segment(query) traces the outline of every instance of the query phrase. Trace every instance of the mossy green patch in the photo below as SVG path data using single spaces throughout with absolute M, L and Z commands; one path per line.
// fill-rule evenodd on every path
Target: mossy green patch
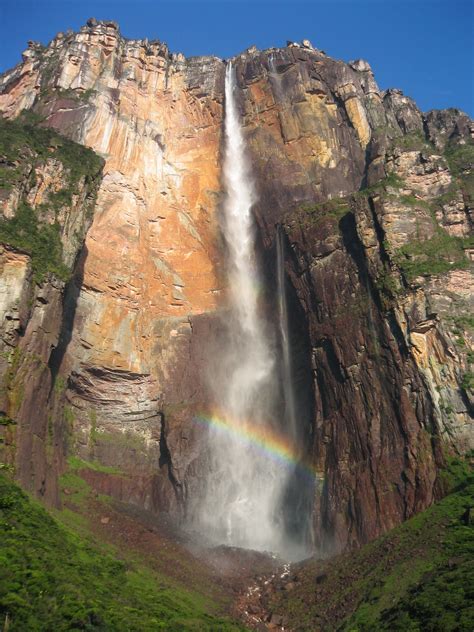
M 41 281 L 47 273 L 51 273 L 63 280 L 68 280 L 71 271 L 62 263 L 62 246 L 60 238 L 60 226 L 56 223 L 52 224 L 40 223 L 36 212 L 28 204 L 21 202 L 18 207 L 16 214 L 10 219 L 0 220 L 0 242 L 6 243 L 18 249 L 27 253 L 31 256 L 31 263 L 35 280 Z
M 75 456 L 68 457 L 68 465 L 71 471 L 77 471 L 83 469 L 89 469 L 97 472 L 101 472 L 111 474 L 121 475 L 122 473 L 120 469 L 115 467 L 109 466 L 104 465 L 96 461 L 87 461 Z
M 463 328 L 469 329 L 470 330 L 474 330 L 474 316 L 464 315 L 462 316 L 457 316 L 452 319 L 456 326 Z
M 0 426 L 7 426 L 16 425 L 16 421 L 15 421 L 9 417 L 4 415 L 3 415 L 1 416 L 0 417 Z
M 29 254 L 35 280 L 40 283 L 49 272 L 62 280 L 67 280 L 70 274 L 68 267 L 64 264 L 61 237 L 62 228 L 59 222 L 59 210 L 70 207 L 74 195 L 79 193 L 82 187 L 86 187 L 93 197 L 96 193 L 103 162 L 93 151 L 63 137 L 51 129 L 41 127 L 33 114 L 29 111 L 13 121 L 0 118 L 0 186 L 8 190 L 16 186 L 23 190 L 25 181 L 29 181 L 28 190 L 33 184 L 35 169 L 53 158 L 62 164 L 64 172 L 62 178 L 64 184 L 63 188 L 50 194 L 46 201 L 34 209 L 26 202 L 26 194 L 21 198 L 14 217 L 0 219 L 0 241 Z M 90 210 L 93 206 L 92 198 L 86 206 Z
M 127 448 L 138 451 L 147 451 L 146 443 L 144 438 L 138 434 L 129 431 L 125 432 L 111 432 L 95 429 L 93 434 L 94 444 L 104 444 L 115 445 L 122 448 Z
M 392 142 L 392 147 L 395 149 L 399 149 L 403 151 L 420 151 L 429 154 L 436 154 L 438 153 L 436 149 L 426 138 L 422 131 L 418 130 L 395 138 Z
M 15 485 L 4 476 L 0 476 L 0 526 L 2 533 L 0 540 L 0 622 L 8 621 L 8 632 L 54 630 L 59 632 L 69 630 L 95 630 L 119 632 L 166 630 L 237 630 L 243 628 L 213 614 L 213 606 L 200 595 L 172 584 L 156 573 L 115 558 L 110 551 L 100 549 L 81 536 L 60 524 L 36 502 L 30 499 Z
M 392 306 L 394 298 L 399 295 L 402 289 L 399 281 L 397 277 L 389 267 L 385 266 L 379 273 L 375 279 L 375 286 L 379 292 L 384 309 L 390 309 Z
M 92 96 L 97 93 L 95 89 L 86 89 L 86 90 L 79 88 L 74 89 L 70 88 L 64 89 L 57 87 L 49 87 L 41 89 L 40 98 L 42 102 L 47 101 L 51 98 L 55 98 L 66 99 L 78 102 L 79 103 L 87 103 Z
M 466 248 L 472 247 L 472 238 L 462 238 L 449 235 L 444 229 L 440 228 L 431 239 L 422 240 L 414 240 L 399 248 L 394 258 L 403 271 L 408 281 L 411 281 L 418 276 L 426 276 L 445 273 L 450 271 L 469 267 L 470 263 L 465 253 Z
M 303 205 L 302 210 L 313 217 L 316 221 L 320 219 L 331 218 L 337 220 L 339 219 L 349 212 L 349 201 L 347 197 L 342 197 L 340 198 L 330 199 L 324 202 L 312 205 Z
M 32 156 L 42 159 L 46 159 L 53 156 L 61 162 L 70 175 L 70 186 L 74 187 L 82 177 L 94 179 L 101 170 L 103 165 L 103 160 L 90 149 L 72 141 L 62 136 L 50 128 L 42 127 L 35 123 L 31 123 L 26 116 L 12 121 L 0 118 L 0 155 L 8 162 L 15 163 L 21 154 L 29 150 Z
M 346 197 L 341 197 L 328 200 L 324 202 L 315 204 L 305 204 L 296 209 L 289 214 L 287 219 L 291 221 L 296 221 L 302 228 L 318 227 L 327 224 L 337 227 L 338 222 L 350 211 L 350 200 Z
M 354 194 L 355 197 L 365 197 L 373 195 L 379 193 L 385 193 L 393 189 L 397 190 L 403 187 L 404 183 L 403 179 L 393 172 L 388 174 L 383 178 L 372 185 L 368 187 L 362 189 Z
M 469 139 L 464 145 L 452 143 L 448 144 L 444 154 L 454 179 L 454 185 L 461 189 L 465 200 L 470 206 L 474 201 L 474 141 Z
M 462 389 L 474 391 L 474 372 L 471 371 L 467 371 L 463 376 L 461 383 Z
M 352 553 L 346 554 L 324 563 L 316 562 L 306 563 L 300 570 L 294 569 L 301 576 L 294 590 L 278 592 L 270 604 L 271 610 L 297 621 L 300 630 L 313 630 L 317 627 L 328 631 L 343 630 L 347 632 L 400 631 L 409 630 L 439 632 L 470 632 L 474 627 L 474 521 L 468 509 L 474 507 L 474 477 L 467 461 L 462 458 L 450 459 L 442 483 L 446 490 L 451 489 L 451 493 L 439 502 L 373 542 Z M 323 579 L 315 581 L 318 573 Z
M 445 156 L 452 174 L 457 177 L 462 175 L 467 171 L 472 169 L 474 165 L 474 142 L 471 141 L 463 145 L 457 144 L 449 144 L 445 150 L 444 155 Z

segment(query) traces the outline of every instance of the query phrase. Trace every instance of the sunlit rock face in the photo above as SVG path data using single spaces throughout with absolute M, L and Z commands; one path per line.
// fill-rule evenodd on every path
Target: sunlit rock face
M 314 539 L 322 551 L 333 551 L 364 542 L 428 505 L 441 490 L 437 473 L 443 462 L 442 442 L 464 446 L 472 440 L 469 391 L 460 387 L 469 368 L 467 357 L 472 334 L 462 323 L 472 307 L 472 273 L 467 266 L 407 283 L 398 267 L 400 249 L 416 240 L 432 239 L 441 230 L 463 239 L 472 232 L 472 197 L 465 186 L 451 186 L 459 179 L 442 155 L 449 143 L 468 145 L 471 141 L 471 120 L 456 110 L 423 115 L 412 101 L 397 90 L 380 91 L 367 61 L 337 62 L 311 45 L 293 45 L 261 52 L 253 48 L 234 59 L 238 100 L 258 202 L 254 208 L 267 291 L 264 302 L 271 313 L 275 271 L 277 225 L 283 225 L 291 312 L 289 324 L 299 408 L 307 439 L 307 452 L 319 477 L 314 508 Z M 66 293 L 63 331 L 54 360 L 67 388 L 53 408 L 60 425 L 66 415 L 70 428 L 69 451 L 118 469 L 88 475 L 97 489 L 151 510 L 184 514 L 190 497 L 199 498 L 202 479 L 209 466 L 203 430 L 192 419 L 213 404 L 208 379 L 209 357 L 218 353 L 214 343 L 226 303 L 225 254 L 220 231 L 225 63 L 214 57 L 185 58 L 158 42 L 124 40 L 114 23 L 90 21 L 77 33 L 60 34 L 45 48 L 31 42 L 21 64 L 0 78 L 0 109 L 9 119 L 30 108 L 45 118 L 44 124 L 95 150 L 106 161 L 93 219 L 77 266 L 75 280 Z M 403 181 L 403 186 L 345 202 L 345 213 L 318 208 L 312 215 L 302 208 L 372 187 L 392 172 Z M 17 253 L 4 255 L 10 259 L 3 272 L 5 288 L 14 283 L 19 307 L 26 264 Z M 383 284 L 393 276 L 396 290 Z M 456 337 L 452 318 L 463 331 Z
M 63 359 L 64 371 L 69 377 L 68 401 L 74 414 L 78 453 L 87 458 L 93 455 L 140 473 L 144 469 L 146 491 L 136 491 L 132 497 L 154 508 L 153 478 L 165 451 L 160 445 L 163 406 L 171 408 L 179 420 L 180 409 L 204 399 L 199 363 L 192 356 L 195 343 L 190 342 L 192 331 L 205 332 L 207 326 L 191 321 L 215 310 L 220 288 L 216 266 L 217 223 L 216 209 L 220 188 L 219 148 L 222 119 L 223 62 L 210 57 L 185 61 L 181 55 L 171 56 L 163 43 L 123 40 L 114 24 L 91 22 L 76 35 L 58 35 L 46 50 L 31 47 L 24 55 L 25 63 L 5 77 L 1 108 L 10 118 L 36 101 L 36 108 L 52 126 L 98 152 L 106 160 L 93 225 L 88 234 L 81 263 L 80 295 L 69 301 L 69 318 L 74 327 Z M 173 455 L 178 462 L 183 442 L 186 457 L 186 425 L 192 420 L 190 415 L 176 428 L 169 427 L 170 441 L 177 430 Z

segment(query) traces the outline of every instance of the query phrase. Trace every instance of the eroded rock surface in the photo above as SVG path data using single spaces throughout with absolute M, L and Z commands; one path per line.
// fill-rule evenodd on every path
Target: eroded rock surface
M 286 270 L 291 284 L 292 328 L 300 401 L 304 400 L 307 452 L 319 474 L 313 514 L 316 544 L 331 552 L 369 540 L 432 502 L 442 491 L 438 478 L 445 445 L 461 450 L 471 441 L 472 275 L 468 237 L 472 232 L 472 122 L 456 109 L 423 115 L 412 100 L 397 90 L 380 91 L 367 61 L 335 61 L 306 41 L 262 52 L 253 47 L 234 59 L 245 133 L 259 197 L 255 210 L 268 288 L 274 283 L 276 226 L 283 225 L 287 240 Z M 115 23 L 91 20 L 77 33 L 60 34 L 45 48 L 31 42 L 21 64 L 0 79 L 0 110 L 10 119 L 31 108 L 49 126 L 96 151 L 106 161 L 93 221 L 66 297 L 63 333 L 48 338 L 38 323 L 34 328 L 48 349 L 56 347 L 53 362 L 62 390 L 52 414 L 68 422 L 69 452 L 119 470 L 121 475 L 101 470 L 90 475 L 96 488 L 154 511 L 185 512 L 189 498 L 198 496 L 203 473 L 209 466 L 202 429 L 192 419 L 210 404 L 205 370 L 213 353 L 225 302 L 223 271 L 225 260 L 219 229 L 220 175 L 225 64 L 215 57 L 184 58 L 157 41 L 123 39 Z M 0 306 L 8 316 L 5 338 L 19 336 L 27 345 L 28 260 L 5 247 Z M 57 299 L 47 294 L 31 323 L 57 320 L 47 312 Z M 61 177 L 61 170 L 48 161 L 37 174 L 51 183 Z M 29 204 L 37 203 L 45 193 L 39 183 L 28 190 Z M 34 387 L 42 396 L 37 407 L 46 407 L 50 382 Z M 17 474 L 22 481 L 38 475 L 21 463 Z M 7 218 L 15 204 L 14 191 L 4 205 Z M 78 250 L 62 244 L 71 261 Z M 442 263 L 431 266 L 436 250 Z M 26 424 L 24 436 L 37 436 Z
M 64 458 L 66 433 L 60 392 L 65 379 L 58 375 L 54 357 L 60 336 L 65 327 L 63 306 L 64 290 L 73 270 L 79 271 L 76 261 L 83 248 L 85 235 L 92 222 L 98 185 L 101 178 L 102 162 L 95 154 L 47 129 L 38 129 L 26 120 L 12 122 L 1 121 L 0 170 L 3 187 L 0 202 L 0 312 L 2 316 L 0 331 L 0 421 L 2 460 L 5 467 L 13 469 L 24 487 L 37 493 L 51 502 L 57 501 L 57 478 Z

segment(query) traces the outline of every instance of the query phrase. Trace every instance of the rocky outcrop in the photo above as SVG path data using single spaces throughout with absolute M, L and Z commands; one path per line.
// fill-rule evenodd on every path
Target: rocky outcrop
M 64 455 L 64 425 L 59 396 L 62 382 L 52 361 L 63 326 L 63 298 L 65 285 L 76 266 L 76 259 L 83 246 L 84 238 L 92 220 L 103 162 L 91 151 L 70 141 L 47 129 L 42 129 L 21 120 L 12 123 L 1 121 L 0 170 L 3 185 L 1 202 L 0 237 L 0 310 L 2 315 L 0 333 L 0 377 L 2 384 L 0 399 L 0 424 L 3 467 L 14 470 L 24 487 L 36 492 L 51 502 L 57 501 L 57 478 Z
M 423 116 L 411 99 L 394 90 L 380 95 L 367 62 L 352 62 L 349 66 L 294 47 L 289 51 L 239 58 L 243 106 L 248 118 L 248 138 L 260 193 L 256 212 L 266 245 L 272 243 L 276 223 L 283 222 L 291 249 L 286 268 L 305 316 L 293 319 L 294 335 L 305 326 L 310 336 L 314 402 L 312 458 L 320 478 L 314 512 L 317 546 L 327 552 L 368 541 L 428 505 L 442 490 L 437 476 L 447 445 L 462 450 L 472 446 L 472 353 L 473 345 L 472 300 L 472 171 L 474 160 L 471 122 L 457 110 Z M 281 122 L 281 111 L 296 133 L 288 137 Z M 315 128 L 308 131 L 304 111 Z M 320 144 L 318 148 L 306 149 L 311 142 Z M 430 143 L 436 137 L 441 150 Z M 355 196 L 346 195 L 360 188 Z
M 79 295 L 70 300 L 70 340 L 64 341 L 61 373 L 69 378 L 67 396 L 77 452 L 88 458 L 103 458 L 131 473 L 142 472 L 148 506 L 156 508 L 156 476 L 168 483 L 168 506 L 184 483 L 184 473 L 188 461 L 192 414 L 183 415 L 206 400 L 201 372 L 190 369 L 200 363 L 190 355 L 196 349 L 201 358 L 206 340 L 193 341 L 192 331 L 204 331 L 203 315 L 214 314 L 221 286 L 216 266 L 217 206 L 220 189 L 219 148 L 222 118 L 223 63 L 214 57 L 185 60 L 182 55 L 172 55 L 161 42 L 127 41 L 121 37 L 115 24 L 90 21 L 78 34 L 59 34 L 46 49 L 28 48 L 24 64 L 5 76 L 1 107 L 9 117 L 30 106 L 52 126 L 95 150 L 105 158 L 104 178 L 98 194 L 96 219 L 87 237 Z M 171 452 L 166 448 L 165 433 L 174 444 Z M 183 478 L 174 484 L 182 470 Z
M 472 230 L 472 156 L 471 121 L 457 110 L 422 114 L 412 100 L 397 90 L 380 91 L 367 61 L 337 62 L 307 42 L 261 52 L 254 47 L 234 59 L 246 138 L 259 198 L 255 210 L 268 288 L 274 283 L 276 230 L 283 225 L 287 244 L 286 268 L 291 286 L 292 337 L 300 398 L 306 426 L 306 449 L 319 475 L 313 513 L 316 542 L 328 552 L 364 542 L 428 505 L 441 490 L 437 474 L 446 445 L 460 449 L 473 438 L 470 424 L 469 353 L 472 349 L 469 236 Z M 205 370 L 213 353 L 225 295 L 219 221 L 224 62 L 214 57 L 183 58 L 158 41 L 124 40 L 114 23 L 91 20 L 77 33 L 60 34 L 46 47 L 31 43 L 20 65 L 0 78 L 0 109 L 9 119 L 31 109 L 44 123 L 102 155 L 105 165 L 94 217 L 76 273 L 66 295 L 63 333 L 47 347 L 57 347 L 51 361 L 63 387 L 53 414 L 67 420 L 70 451 L 113 467 L 115 474 L 102 470 L 91 475 L 96 488 L 155 511 L 181 512 L 199 495 L 200 477 L 209 464 L 202 432 L 192 419 L 210 403 Z M 25 320 L 28 300 L 22 294 L 29 272 L 20 252 L 13 255 L 2 278 L 6 288 L 15 283 L 15 309 L 8 330 Z M 43 177 L 61 177 L 61 171 L 45 164 Z M 43 194 L 40 186 L 28 191 L 30 205 Z M 271 314 L 271 292 L 265 297 Z

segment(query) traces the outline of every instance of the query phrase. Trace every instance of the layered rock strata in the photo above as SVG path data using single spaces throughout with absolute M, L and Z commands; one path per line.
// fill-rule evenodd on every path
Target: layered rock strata
M 235 59 L 244 127 L 259 196 L 255 211 L 269 289 L 274 281 L 276 229 L 282 224 L 288 242 L 286 267 L 291 286 L 293 358 L 307 427 L 305 448 L 319 474 L 313 512 L 316 543 L 327 552 L 365 542 L 429 504 L 442 489 L 437 470 L 444 463 L 444 445 L 461 449 L 471 440 L 472 303 L 469 235 L 472 230 L 472 122 L 456 109 L 423 115 L 412 101 L 397 90 L 380 91 L 366 61 L 338 62 L 307 43 L 259 52 L 253 47 Z M 62 381 L 65 412 L 55 411 L 59 425 L 68 419 L 71 452 L 116 469 L 92 474 L 96 488 L 154 511 L 185 512 L 190 498 L 198 498 L 202 477 L 209 465 L 202 429 L 193 424 L 193 416 L 210 405 L 206 374 L 226 300 L 222 272 L 225 259 L 219 229 L 224 62 L 211 57 L 185 59 L 157 41 L 123 39 L 114 23 L 90 21 L 79 33 L 59 34 L 46 48 L 31 42 L 21 64 L 0 79 L 0 110 L 11 119 L 27 108 L 43 118 L 42 123 L 95 150 L 106 161 L 93 222 L 87 236 L 76 279 L 66 298 L 66 325 L 53 362 Z M 8 285 L 21 266 L 17 261 L 4 278 Z
M 61 396 L 64 381 L 54 365 L 54 357 L 65 325 L 63 304 L 66 282 L 70 289 L 78 282 L 80 267 L 77 262 L 83 249 L 85 235 L 92 222 L 97 192 L 101 179 L 102 161 L 93 152 L 46 129 L 37 129 L 36 123 L 20 120 L 13 123 L 1 121 L 0 160 L 0 175 L 2 182 L 0 232 L 0 308 L 2 325 L 0 332 L 0 423 L 2 462 L 3 467 L 14 470 L 25 488 L 33 490 L 51 502 L 58 502 L 57 478 L 65 455 L 65 434 Z

